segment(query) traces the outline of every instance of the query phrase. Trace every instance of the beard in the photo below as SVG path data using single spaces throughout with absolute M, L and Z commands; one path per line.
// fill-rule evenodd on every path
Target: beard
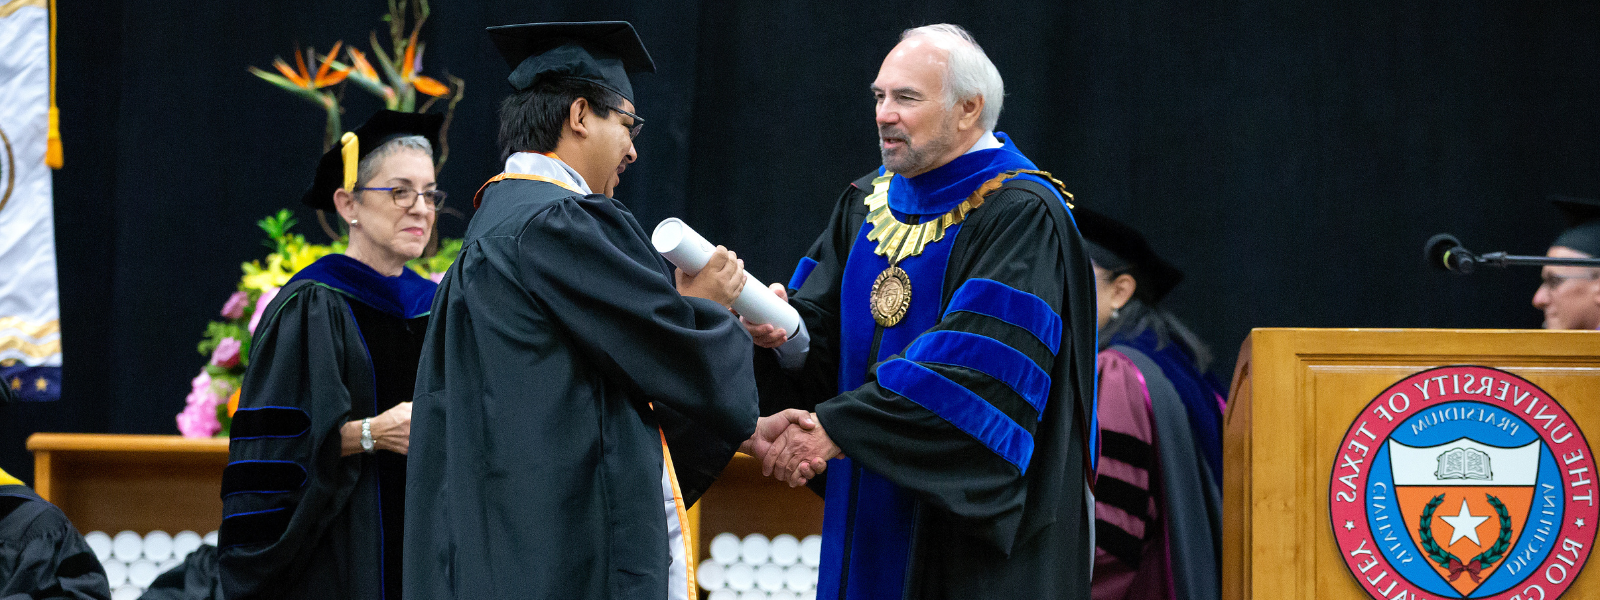
M 936 166 L 934 162 L 947 155 L 954 146 L 958 132 L 953 119 L 943 123 L 941 128 L 928 140 L 920 143 L 908 137 L 903 129 L 893 126 L 879 126 L 880 152 L 885 168 L 892 173 L 922 173 Z M 885 138 L 893 138 L 903 141 L 902 147 L 892 150 L 886 147 L 881 141 Z

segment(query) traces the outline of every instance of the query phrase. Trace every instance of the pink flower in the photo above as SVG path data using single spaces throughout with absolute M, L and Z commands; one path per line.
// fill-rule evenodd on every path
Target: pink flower
M 190 438 L 210 438 L 220 431 L 221 427 L 217 419 L 215 405 L 207 406 L 190 405 L 183 411 L 176 416 L 177 426 L 183 436 Z
M 237 339 L 230 337 L 222 339 L 214 351 L 210 361 L 212 365 L 224 368 L 231 368 L 237 365 L 240 361 L 240 356 L 241 344 Z
M 237 291 L 229 297 L 221 311 L 221 316 L 231 320 L 239 318 L 243 316 L 243 311 L 249 303 L 248 293 L 243 291 Z
M 255 308 L 248 326 L 248 331 L 253 334 L 261 319 L 265 308 L 277 294 L 280 288 L 273 287 L 263 291 L 256 304 Z
M 210 388 L 212 380 L 208 373 L 203 370 L 191 381 L 191 391 L 196 393 Z

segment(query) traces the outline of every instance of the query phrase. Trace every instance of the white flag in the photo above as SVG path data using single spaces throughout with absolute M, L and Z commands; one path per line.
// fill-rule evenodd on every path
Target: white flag
M 52 207 L 51 169 L 46 165 L 47 137 L 51 101 L 50 18 L 48 0 L 0 0 L 0 380 L 14 391 L 20 400 L 53 400 L 59 398 L 62 357 Z

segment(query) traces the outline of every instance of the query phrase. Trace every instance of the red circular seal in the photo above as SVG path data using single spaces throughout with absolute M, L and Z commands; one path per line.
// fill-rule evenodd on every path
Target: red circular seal
M 1576 580 L 1590 553 L 1600 512 L 1594 456 L 1582 432 L 1561 405 L 1541 388 L 1513 374 L 1483 366 L 1450 366 L 1419 372 L 1394 384 L 1377 396 L 1357 415 L 1338 448 L 1330 481 L 1329 502 L 1331 523 L 1340 555 L 1360 586 L 1376 599 L 1467 598 L 1534 600 L 1558 597 Z

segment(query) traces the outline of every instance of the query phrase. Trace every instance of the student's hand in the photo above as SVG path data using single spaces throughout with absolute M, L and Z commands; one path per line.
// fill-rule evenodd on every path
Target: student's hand
M 815 422 L 807 411 L 796 409 L 789 409 L 758 419 L 756 431 L 740 446 L 739 451 L 762 460 L 771 451 L 772 443 L 779 438 L 791 425 L 805 429 L 810 429 L 816 426 Z
M 744 265 L 742 260 L 737 259 L 736 254 L 721 246 L 717 246 L 708 262 L 697 275 L 691 277 L 679 269 L 675 271 L 676 287 L 682 296 L 692 296 L 711 300 L 727 308 L 731 308 L 733 301 L 742 290 L 745 282 Z
M 802 485 L 815 476 L 825 471 L 827 461 L 842 454 L 842 450 L 834 444 L 818 420 L 816 427 L 807 429 L 796 426 L 789 427 L 779 439 L 775 440 L 763 460 L 763 475 L 770 476 L 786 482 L 792 487 Z M 816 422 L 816 416 L 812 414 L 812 420 Z

